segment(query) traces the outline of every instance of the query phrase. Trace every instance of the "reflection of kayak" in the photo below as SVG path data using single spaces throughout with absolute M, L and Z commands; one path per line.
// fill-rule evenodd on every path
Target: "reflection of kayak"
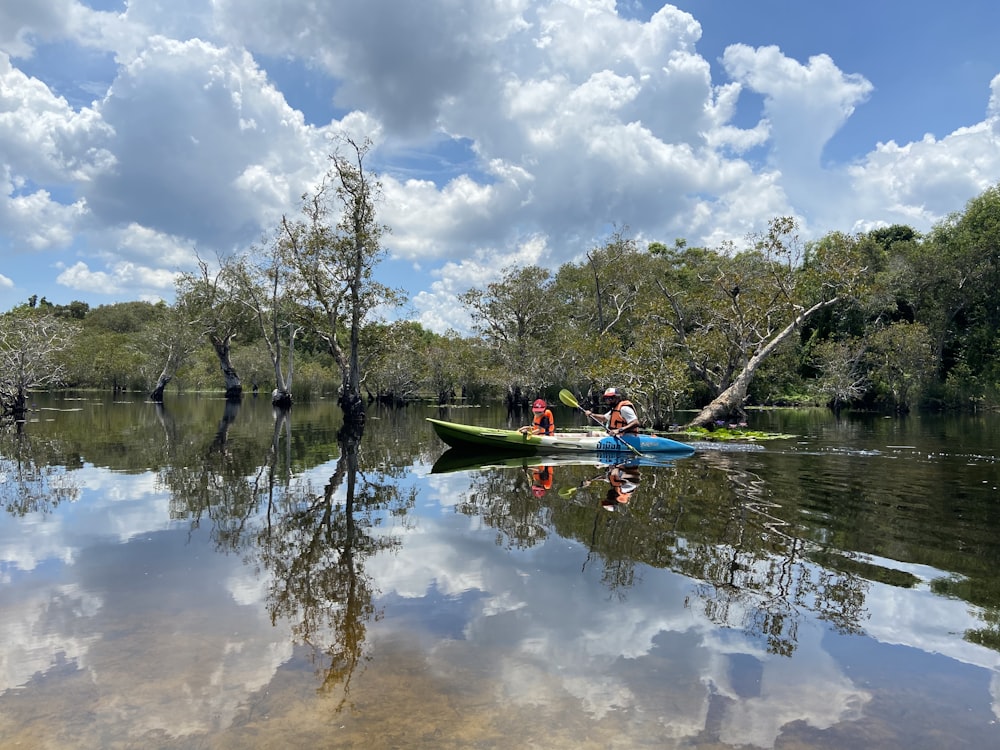
M 477 453 L 452 448 L 445 451 L 432 466 L 431 473 L 436 474 L 494 468 L 523 468 L 528 469 L 541 466 L 670 466 L 677 459 L 690 454 L 652 454 L 637 456 L 633 453 L 613 452 L 606 453 L 602 452 L 588 454 L 578 453 L 566 453 L 551 455 L 513 455 L 505 452 L 487 451 Z
M 688 454 L 695 451 L 690 445 L 661 436 L 643 434 L 624 436 L 617 438 L 604 433 L 558 433 L 552 436 L 536 435 L 526 435 L 514 430 L 481 427 L 454 423 L 428 418 L 438 436 L 454 449 L 483 454 L 491 451 L 527 455 L 573 453 L 613 453 L 620 454 L 651 453 Z

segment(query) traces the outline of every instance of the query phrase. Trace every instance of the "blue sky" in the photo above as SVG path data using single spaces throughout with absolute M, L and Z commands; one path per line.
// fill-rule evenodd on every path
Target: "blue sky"
M 176 0 L 170 4 L 148 0 L 0 0 L 0 311 L 38 294 L 56 303 L 172 299 L 174 278 L 196 262 L 248 248 L 287 213 L 326 170 L 337 132 L 374 138 L 369 163 L 385 186 L 379 217 L 391 227 L 379 280 L 407 291 L 410 303 L 398 315 L 417 319 L 434 330 L 466 330 L 468 320 L 455 295 L 493 280 L 508 265 L 530 263 L 555 268 L 603 242 L 613 227 L 625 227 L 636 239 L 718 246 L 762 229 L 774 215 L 796 216 L 804 239 L 901 222 L 925 231 L 1000 179 L 1000 2 L 974 0 L 949 5 L 920 0 L 814 2 L 681 0 L 671 3 L 601 0 L 365 0 Z

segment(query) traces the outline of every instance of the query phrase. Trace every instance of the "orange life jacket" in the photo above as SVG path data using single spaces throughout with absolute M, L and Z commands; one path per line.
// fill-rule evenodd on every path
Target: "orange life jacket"
M 634 405 L 629 401 L 623 399 L 614 406 L 610 414 L 609 425 L 609 429 L 618 429 L 624 426 L 626 422 L 621 413 L 622 406 L 626 405 L 635 409 Z M 637 423 L 626 431 L 626 434 L 638 434 L 639 430 Z
M 543 413 L 535 414 L 532 426 L 532 434 L 553 435 L 555 430 L 554 421 L 554 417 L 550 409 L 546 409 Z
M 532 484 L 543 488 L 546 490 L 551 489 L 553 481 L 553 476 L 552 467 L 548 466 L 544 466 L 536 468 L 532 472 Z
M 637 469 L 623 469 L 620 467 L 614 467 L 609 472 L 607 476 L 607 480 L 613 489 L 609 493 L 609 499 L 613 499 L 622 504 L 628 503 L 633 492 L 637 489 L 639 480 L 639 474 Z

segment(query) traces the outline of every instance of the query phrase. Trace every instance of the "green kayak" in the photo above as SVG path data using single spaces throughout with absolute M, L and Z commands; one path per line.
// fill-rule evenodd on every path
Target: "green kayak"
M 487 449 L 472 451 L 449 448 L 440 455 L 431 468 L 431 474 L 510 468 L 530 469 L 542 467 L 610 466 L 629 467 L 673 466 L 677 460 L 689 457 L 692 453 L 664 453 L 636 455 L 619 451 L 607 453 L 568 453 L 527 455 Z
M 637 454 L 655 453 L 664 454 L 691 454 L 695 449 L 685 443 L 661 436 L 645 434 L 615 437 L 603 432 L 558 432 L 552 436 L 526 435 L 514 430 L 473 426 L 427 418 L 442 441 L 457 450 L 482 453 L 492 450 L 501 453 L 528 455 L 569 453 L 596 454 L 609 454 L 614 453 Z

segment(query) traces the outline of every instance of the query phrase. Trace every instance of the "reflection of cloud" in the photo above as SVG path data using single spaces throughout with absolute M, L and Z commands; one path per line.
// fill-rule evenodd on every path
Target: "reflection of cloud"
M 0 643 L 4 644 L 0 652 L 0 693 L 24 685 L 36 675 L 44 674 L 59 661 L 76 662 L 78 666 L 86 664 L 89 647 L 100 638 L 99 634 L 80 635 L 88 630 L 80 619 L 93 617 L 101 607 L 101 599 L 81 591 L 76 585 L 63 585 L 40 588 L 26 584 L 18 588 L 7 585 L 5 592 L 5 604 L 0 622 Z
M 724 692 L 733 700 L 725 712 L 720 730 L 720 738 L 724 743 L 747 744 L 768 748 L 773 746 L 783 727 L 794 721 L 803 721 L 818 729 L 825 729 L 841 721 L 859 718 L 863 707 L 870 699 L 869 693 L 856 687 L 822 646 L 823 627 L 814 625 L 798 628 L 796 657 L 791 659 L 772 655 L 764 656 L 758 695 L 741 697 L 725 683 L 714 683 L 720 688 L 725 684 Z
M 86 674 L 94 706 L 99 706 L 80 741 L 81 746 L 100 746 L 107 737 L 138 738 L 152 731 L 173 737 L 227 728 L 251 696 L 271 681 L 277 669 L 292 656 L 292 638 L 286 625 L 272 626 L 264 601 L 268 585 L 237 556 L 221 556 L 212 551 L 209 533 L 169 520 L 169 495 L 157 488 L 154 474 L 121 475 L 88 465 L 74 474 L 83 490 L 80 502 L 62 504 L 48 514 L 0 521 L 0 568 L 3 572 L 3 605 L 0 616 L 0 692 L 23 687 L 36 677 L 69 666 Z M 69 715 L 92 710 L 79 704 L 74 689 L 56 680 L 46 698 L 52 711 Z
M 991 678 L 990 687 L 991 695 L 993 699 L 992 706 L 994 715 L 1000 720 L 1000 671 L 994 671 Z
M 99 540 L 125 541 L 154 530 L 163 530 L 173 525 L 169 516 L 169 493 L 158 486 L 153 473 L 119 474 L 87 464 L 83 468 L 66 473 L 65 481 L 73 483 L 81 489 L 75 503 L 61 503 L 56 513 L 34 513 L 19 519 L 18 523 L 0 525 L 0 561 L 23 571 L 32 570 L 46 559 L 71 563 L 80 549 Z M 24 534 L 24 525 L 31 525 L 31 534 Z
M 975 615 L 981 610 L 960 599 L 947 598 L 933 594 L 926 585 L 905 589 L 873 581 L 865 604 L 870 616 L 865 628 L 868 634 L 884 643 L 908 646 L 929 653 L 942 654 L 957 661 L 991 670 L 1000 670 L 1000 653 L 956 636 L 984 625 Z M 942 573 L 923 567 L 905 566 L 892 561 L 892 567 L 910 572 L 927 582 Z
M 783 727 L 797 720 L 821 729 L 857 715 L 870 696 L 853 684 L 822 645 L 823 624 L 801 625 L 794 658 L 775 657 L 761 651 L 758 642 L 736 630 L 720 630 L 700 610 L 685 603 L 692 581 L 669 571 L 642 568 L 642 584 L 629 590 L 626 602 L 610 601 L 598 575 L 581 575 L 579 567 L 566 568 L 564 555 L 554 544 L 512 553 L 467 534 L 465 518 L 444 516 L 439 519 L 421 518 L 420 529 L 404 532 L 404 544 L 394 557 L 370 560 L 369 568 L 383 593 L 418 599 L 433 591 L 450 595 L 465 612 L 464 640 L 442 642 L 429 653 L 429 667 L 436 675 L 474 667 L 494 680 L 497 701 L 547 710 L 569 705 L 597 720 L 624 712 L 630 716 L 647 717 L 635 731 L 683 740 L 705 731 L 710 709 L 716 700 L 722 741 L 772 747 Z M 747 694 L 732 683 L 737 658 L 760 664 L 760 688 Z M 484 596 L 460 597 L 472 589 Z M 384 633 L 392 621 L 384 621 L 377 627 Z
M 191 540 L 187 532 L 148 535 L 124 545 L 95 544 L 81 551 L 74 563 L 54 571 L 69 582 L 37 590 L 26 576 L 22 585 L 7 589 L 0 629 L 4 649 L 0 650 L 0 691 L 25 685 L 31 678 L 67 662 L 86 673 L 97 702 L 103 707 L 89 730 L 98 735 L 140 738 L 149 731 L 175 737 L 228 728 L 250 695 L 270 682 L 278 668 L 292 656 L 292 642 L 287 627 L 273 627 L 260 596 L 263 592 L 253 572 L 237 559 L 210 554 L 198 556 L 199 575 L 190 575 Z M 47 700 L 72 700 L 72 695 L 57 693 Z
M 975 616 L 981 611 L 962 599 L 945 598 L 931 593 L 925 584 L 908 590 L 879 583 L 873 583 L 867 601 L 870 618 L 866 628 L 867 633 L 881 642 L 911 647 L 927 653 L 940 654 L 956 661 L 984 668 L 991 672 L 992 712 L 1000 720 L 1000 653 L 970 641 L 960 636 L 968 631 L 983 627 L 983 622 Z M 920 566 L 908 566 L 892 561 L 890 567 L 907 570 L 926 582 L 941 575 L 940 571 Z

